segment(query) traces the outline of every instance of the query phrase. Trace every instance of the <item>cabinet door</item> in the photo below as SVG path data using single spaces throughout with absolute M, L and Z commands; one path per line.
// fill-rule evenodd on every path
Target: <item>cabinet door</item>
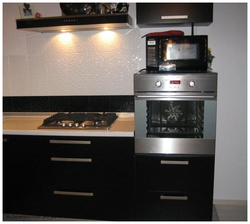
M 205 221 L 212 220 L 212 204 L 213 197 L 212 193 L 198 193 L 176 192 L 158 192 L 136 191 L 136 210 L 137 220 L 145 220 L 150 221 L 154 220 L 182 221 L 189 221 L 193 220 L 200 221 Z
M 8 136 L 7 139 L 8 139 L 7 143 L 4 143 L 3 152 L 4 156 L 3 161 L 3 209 L 5 213 L 30 214 L 42 214 L 48 206 L 46 195 L 44 195 L 45 189 L 49 184 L 50 177 L 49 168 L 49 156 L 40 152 L 36 146 L 35 141 L 39 147 L 43 146 L 38 138 L 31 138 L 15 136 Z
M 213 192 L 214 167 L 214 156 L 194 157 L 187 157 L 145 156 L 139 155 L 141 156 L 136 156 L 136 188 L 139 189 L 151 190 L 174 191 L 201 192 Z
M 213 3 L 137 3 L 137 25 L 140 27 L 150 27 L 165 26 L 171 24 L 183 24 L 188 23 L 186 24 L 194 23 L 197 25 L 209 25 L 213 20 Z

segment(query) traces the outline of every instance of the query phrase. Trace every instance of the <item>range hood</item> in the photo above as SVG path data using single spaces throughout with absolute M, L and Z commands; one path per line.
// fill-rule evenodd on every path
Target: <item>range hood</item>
M 114 14 L 106 14 L 86 15 L 68 16 L 46 17 L 39 18 L 23 19 L 17 19 L 16 21 L 17 29 L 28 31 L 34 31 L 43 33 L 50 32 L 63 32 L 61 31 L 67 32 L 87 30 L 102 30 L 109 29 L 107 30 L 116 29 L 125 29 L 132 28 L 132 18 L 127 14 L 119 13 Z

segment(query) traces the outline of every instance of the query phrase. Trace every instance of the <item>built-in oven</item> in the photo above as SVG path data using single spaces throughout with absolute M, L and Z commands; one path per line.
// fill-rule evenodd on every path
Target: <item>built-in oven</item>
M 212 72 L 196 73 L 155 73 L 144 71 L 134 74 L 135 115 L 135 153 L 142 153 L 179 154 L 208 154 L 213 155 L 215 152 L 216 126 L 217 90 L 217 73 Z

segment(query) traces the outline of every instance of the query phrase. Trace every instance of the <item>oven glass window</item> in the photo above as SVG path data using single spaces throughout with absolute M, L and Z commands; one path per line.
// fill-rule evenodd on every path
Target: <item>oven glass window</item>
M 204 101 L 147 101 L 147 137 L 151 137 L 174 138 L 203 138 L 204 120 Z

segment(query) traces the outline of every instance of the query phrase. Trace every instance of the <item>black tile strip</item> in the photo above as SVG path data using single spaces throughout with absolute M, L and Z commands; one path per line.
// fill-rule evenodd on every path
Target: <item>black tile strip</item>
M 111 111 L 109 109 L 109 96 L 90 96 L 89 98 L 90 102 L 90 106 L 89 111 L 92 112 L 107 112 Z
M 3 97 L 3 112 L 134 112 L 134 95 L 126 96 L 116 95 L 118 96 L 42 96 L 20 97 Z
M 12 97 L 12 111 L 15 112 L 30 112 L 31 110 L 31 108 L 30 97 Z
M 72 112 L 89 112 L 90 105 L 89 98 L 88 96 L 69 96 L 70 110 Z
M 50 98 L 45 96 L 46 97 L 30 97 L 31 105 L 31 111 L 34 112 L 50 112 Z
M 70 110 L 69 97 L 67 96 L 50 96 L 50 111 L 53 112 L 70 112 Z

